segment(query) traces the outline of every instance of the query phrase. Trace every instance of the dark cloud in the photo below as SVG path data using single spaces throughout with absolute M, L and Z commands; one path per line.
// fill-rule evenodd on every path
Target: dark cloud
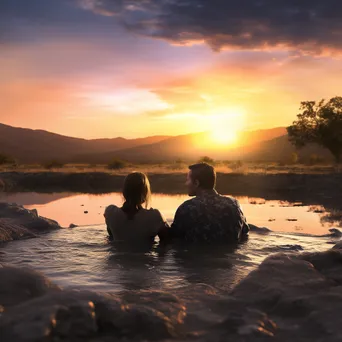
M 342 51 L 342 0 L 336 0 L 0 0 L 0 41 L 18 38 L 32 37 L 48 26 L 58 27 L 66 32 L 95 30 L 97 34 L 109 34 L 111 28 L 117 27 L 108 25 L 108 21 L 119 22 L 129 30 L 142 35 L 167 40 L 175 43 L 184 44 L 195 41 L 203 41 L 216 50 L 228 47 L 239 49 L 267 49 L 274 47 L 283 46 L 287 49 L 299 50 L 313 54 L 318 54 L 325 50 Z M 104 17 L 113 16 L 113 19 Z
M 342 0 L 212 0 L 95 0 L 84 0 L 92 10 L 120 16 L 123 24 L 130 30 L 144 35 L 163 39 L 178 43 L 187 43 L 195 40 L 204 41 L 216 50 L 226 47 L 230 47 L 246 49 L 262 49 L 271 47 L 284 46 L 316 54 L 326 50 L 342 50 Z

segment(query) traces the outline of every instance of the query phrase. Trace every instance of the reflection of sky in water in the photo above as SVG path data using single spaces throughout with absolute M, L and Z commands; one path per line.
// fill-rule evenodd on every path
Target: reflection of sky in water
M 57 220 L 63 226 L 67 226 L 71 223 L 79 225 L 85 225 L 104 224 L 103 213 L 106 206 L 110 204 L 114 204 L 120 206 L 122 203 L 122 195 L 117 193 L 98 195 L 65 193 L 53 194 L 21 193 L 16 194 L 3 194 L 0 198 L 0 200 L 22 204 L 29 208 L 37 208 L 40 215 Z M 326 233 L 328 228 L 333 224 L 322 224 L 321 219 L 322 213 L 316 212 L 307 206 L 302 206 L 279 201 L 266 201 L 258 198 L 238 197 L 240 203 L 249 222 L 262 227 L 267 227 L 275 231 L 308 233 L 318 235 Z M 190 197 L 183 195 L 173 195 L 153 194 L 151 206 L 159 209 L 167 220 L 171 223 L 177 207 Z M 87 214 L 83 213 L 88 210 Z

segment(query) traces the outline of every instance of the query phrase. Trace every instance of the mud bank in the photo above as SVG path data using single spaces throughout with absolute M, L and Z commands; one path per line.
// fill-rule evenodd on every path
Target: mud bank
M 308 204 L 318 204 L 337 209 L 342 209 L 342 173 L 327 174 L 235 174 L 218 174 L 217 186 L 218 192 L 239 196 L 261 197 L 270 200 L 285 200 L 294 202 L 298 201 Z M 61 192 L 65 191 L 89 193 L 105 193 L 121 191 L 124 176 L 106 173 L 74 173 L 52 172 L 30 173 L 6 172 L 0 174 L 1 186 L 4 191 L 13 192 L 31 191 L 42 192 Z M 180 173 L 172 174 L 149 174 L 153 192 L 159 193 L 182 194 L 185 190 L 184 184 L 186 175 Z
M 266 259 L 257 270 L 252 272 L 229 293 L 221 292 L 204 284 L 179 289 L 171 293 L 152 291 L 126 291 L 119 294 L 101 293 L 63 289 L 53 284 L 49 279 L 34 271 L 9 267 L 0 268 L 0 303 L 2 310 L 0 317 L 0 334 L 2 342 L 13 341 L 104 341 L 139 340 L 156 341 L 224 341 L 228 340 L 247 341 L 267 341 L 271 338 L 276 341 L 340 341 L 342 337 L 340 313 L 342 302 L 342 251 L 338 244 L 335 248 L 322 253 L 288 254 L 277 254 Z
M 29 210 L 16 204 L 0 203 L 0 243 L 16 240 L 36 237 L 36 234 L 46 232 L 60 228 L 59 224 L 55 221 L 39 216 L 37 210 Z

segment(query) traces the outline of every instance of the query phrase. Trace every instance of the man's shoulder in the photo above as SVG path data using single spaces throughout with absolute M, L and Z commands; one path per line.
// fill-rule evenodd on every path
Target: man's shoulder
M 221 202 L 226 204 L 229 205 L 239 205 L 238 200 L 233 197 L 229 196 L 219 195 L 219 196 Z
M 189 210 L 190 210 L 195 207 L 197 207 L 197 203 L 196 198 L 197 197 L 192 198 L 183 202 L 178 208 L 178 211 L 183 212 Z

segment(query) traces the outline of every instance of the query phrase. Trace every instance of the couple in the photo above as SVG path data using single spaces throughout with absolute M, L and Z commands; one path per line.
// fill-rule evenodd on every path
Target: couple
M 121 208 L 114 205 L 107 207 L 104 214 L 110 239 L 131 242 L 154 242 L 155 237 L 159 236 L 161 242 L 167 242 L 173 240 L 178 240 L 188 243 L 221 243 L 238 242 L 248 234 L 249 228 L 238 202 L 232 198 L 219 195 L 215 190 L 216 178 L 216 172 L 211 165 L 204 163 L 191 165 L 187 175 L 186 184 L 189 196 L 195 196 L 194 198 L 186 201 L 177 209 L 173 222 L 170 227 L 157 209 L 147 209 L 151 194 L 149 180 L 145 174 L 136 172 L 128 175 L 124 181 L 123 194 L 125 201 Z

